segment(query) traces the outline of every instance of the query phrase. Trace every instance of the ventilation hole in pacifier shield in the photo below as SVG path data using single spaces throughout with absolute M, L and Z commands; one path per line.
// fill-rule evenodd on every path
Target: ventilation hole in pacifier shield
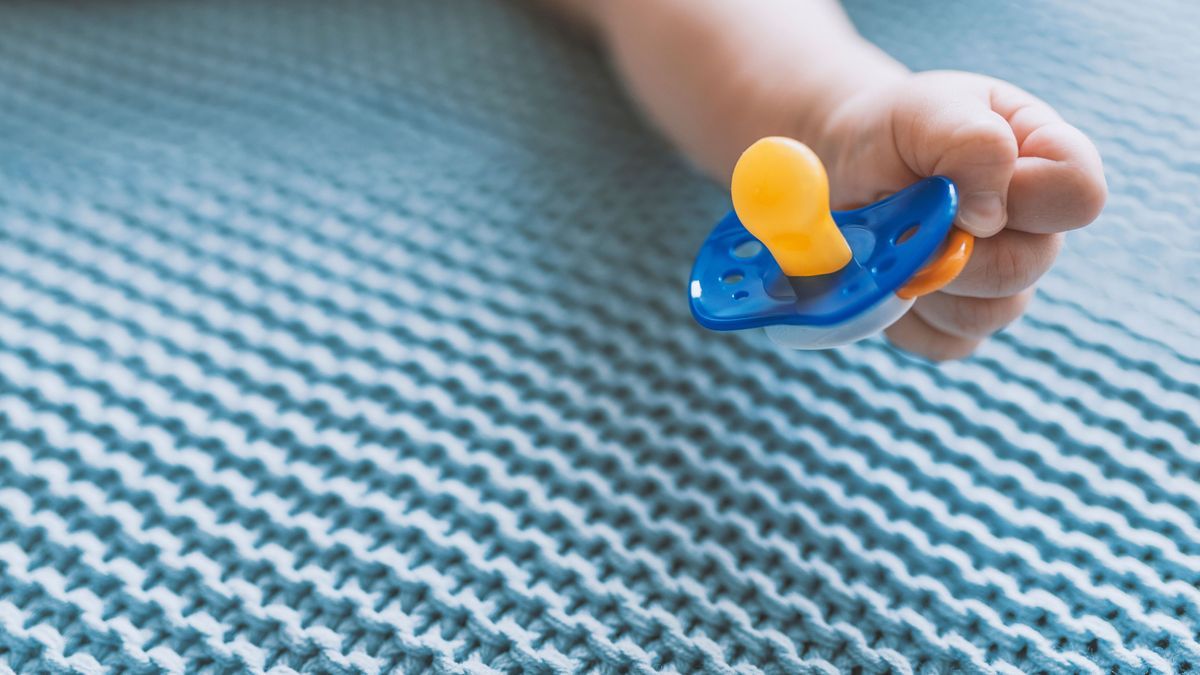
M 898 245 L 903 244 L 910 239 L 916 234 L 920 227 L 919 223 L 915 223 L 908 226 L 893 239 L 893 244 Z
M 740 290 L 733 293 L 732 297 L 736 300 L 741 300 L 749 297 L 749 292 L 745 290 Z
M 743 273 L 739 270 L 734 269 L 727 272 L 721 277 L 722 282 L 732 285 L 741 282 L 744 278 Z
M 754 239 L 750 239 L 737 244 L 732 250 L 732 255 L 736 258 L 743 259 L 747 259 L 755 257 L 762 251 L 763 247 L 761 243 Z

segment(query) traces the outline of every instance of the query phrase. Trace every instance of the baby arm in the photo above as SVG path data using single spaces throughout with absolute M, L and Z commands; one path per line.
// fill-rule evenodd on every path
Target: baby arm
M 1100 157 L 1093 144 L 1045 103 L 1011 84 L 976 74 L 948 71 L 913 73 L 859 36 L 837 3 L 829 0 L 552 0 L 595 34 L 646 115 L 698 165 L 726 185 L 739 153 L 761 136 L 782 135 L 800 139 L 816 150 L 830 172 L 832 206 L 845 209 L 871 202 L 928 175 L 945 175 L 956 181 L 962 198 L 956 224 L 978 236 L 973 256 L 961 276 L 940 292 L 920 298 L 909 313 L 886 332 L 893 344 L 934 360 L 957 358 L 970 354 L 982 340 L 1020 316 L 1031 296 L 1033 283 L 1052 265 L 1065 231 L 1086 225 L 1098 215 L 1107 195 Z

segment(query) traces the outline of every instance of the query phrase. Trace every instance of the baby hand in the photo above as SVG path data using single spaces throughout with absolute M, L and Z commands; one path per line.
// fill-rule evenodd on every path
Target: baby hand
M 911 310 L 885 333 L 896 346 L 934 360 L 966 357 L 987 337 L 1020 316 L 1032 295 L 1034 282 L 1049 269 L 1061 246 L 1064 232 L 1089 224 L 1102 209 L 1107 193 L 1100 157 L 1094 145 L 1079 130 L 1065 122 L 1050 106 L 1011 84 L 980 75 L 960 72 L 927 72 L 912 75 L 848 99 L 831 114 L 819 149 L 828 166 L 834 208 L 849 208 L 872 202 L 927 176 L 944 175 L 956 181 L 961 202 L 955 224 L 977 236 L 973 256 L 959 277 L 939 292 L 919 298 Z

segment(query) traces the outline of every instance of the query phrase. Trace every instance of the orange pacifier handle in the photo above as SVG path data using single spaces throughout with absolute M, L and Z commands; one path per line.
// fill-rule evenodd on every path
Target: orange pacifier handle
M 902 299 L 914 299 L 938 291 L 956 278 L 964 268 L 972 253 L 975 239 L 973 235 L 957 227 L 953 227 L 935 258 L 918 271 L 907 283 L 894 293 Z

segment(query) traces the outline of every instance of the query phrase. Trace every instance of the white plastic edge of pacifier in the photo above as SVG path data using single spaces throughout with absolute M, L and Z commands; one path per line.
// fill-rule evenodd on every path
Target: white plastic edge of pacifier
M 782 347 L 799 350 L 812 350 L 832 348 L 852 343 L 873 335 L 885 329 L 900 319 L 914 303 L 916 299 L 903 299 L 891 292 L 884 300 L 862 314 L 845 322 L 829 326 L 773 325 L 764 327 L 765 334 L 776 344 Z

